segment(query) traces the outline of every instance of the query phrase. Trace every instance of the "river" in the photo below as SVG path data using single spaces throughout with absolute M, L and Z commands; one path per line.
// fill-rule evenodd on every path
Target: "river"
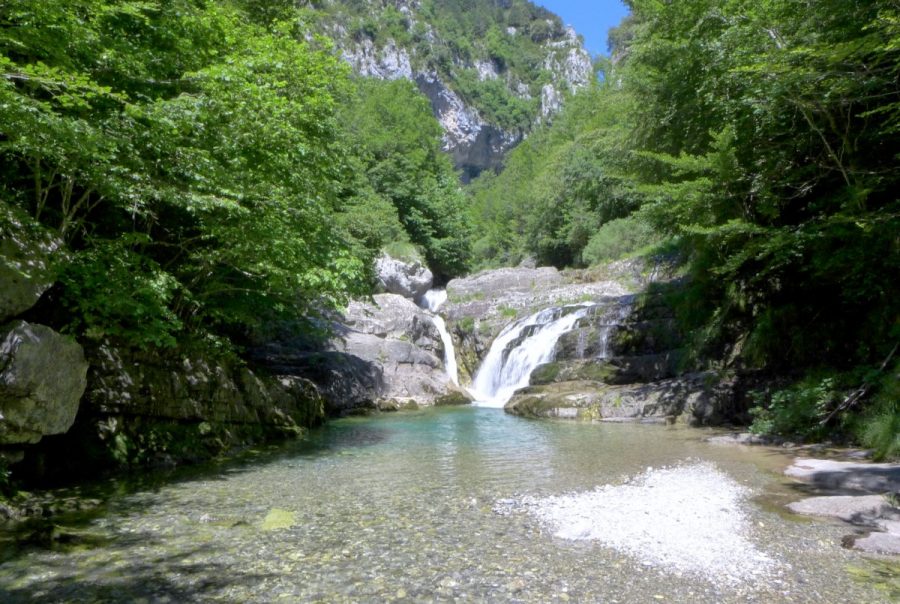
M 676 426 L 533 421 L 510 416 L 497 409 L 469 407 L 336 420 L 313 432 L 308 439 L 231 462 L 124 489 L 119 482 L 102 488 L 105 504 L 90 514 L 59 519 L 65 538 L 51 547 L 14 547 L 9 539 L 0 542 L 7 549 L 0 565 L 0 602 L 382 602 L 387 601 L 538 602 L 886 602 L 889 595 L 854 579 L 848 569 L 869 564 L 860 554 L 839 547 L 847 527 L 789 516 L 780 511 L 781 504 L 797 495 L 780 474 L 789 457 L 779 450 L 707 444 L 707 432 Z M 772 563 L 754 580 L 714 573 L 649 562 L 642 554 L 600 541 L 564 539 L 534 511 L 534 502 L 553 495 L 588 492 L 603 484 L 618 485 L 655 467 L 711 467 L 747 493 L 741 520 L 748 547 Z M 667 534 L 672 519 L 635 518 Z M 745 560 L 724 560 L 738 570 Z M 628 507 L 610 510 L 628 517 Z M 664 539 L 649 548 L 667 546 Z

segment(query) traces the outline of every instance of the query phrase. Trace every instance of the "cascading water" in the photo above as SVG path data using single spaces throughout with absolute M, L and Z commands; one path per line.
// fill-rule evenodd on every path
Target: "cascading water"
M 419 306 L 424 308 L 433 313 L 432 320 L 439 333 L 444 349 L 444 362 L 445 370 L 453 383 L 459 386 L 458 367 L 455 356 L 455 350 L 452 338 L 447 330 L 445 322 L 443 318 L 436 314 L 438 309 L 446 302 L 447 298 L 446 290 L 437 289 L 433 289 L 426 292 L 418 301 Z
M 531 372 L 539 365 L 552 360 L 558 339 L 565 333 L 573 329 L 577 321 L 588 313 L 593 304 L 585 304 L 545 309 L 506 327 L 496 338 L 475 377 L 471 392 L 476 398 L 476 405 L 502 408 L 515 391 L 528 385 Z
M 459 386 L 458 368 L 455 356 L 455 351 L 452 339 L 446 327 L 444 319 L 437 315 L 433 315 L 432 320 L 439 332 L 444 348 L 444 358 L 445 370 L 453 383 Z
M 419 306 L 420 306 L 434 313 L 436 313 L 439 309 L 447 300 L 447 294 L 446 290 L 440 289 L 431 289 L 426 292 L 419 301 Z

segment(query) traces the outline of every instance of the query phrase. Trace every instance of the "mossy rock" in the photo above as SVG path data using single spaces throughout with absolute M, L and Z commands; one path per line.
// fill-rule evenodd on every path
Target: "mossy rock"
M 534 385 L 540 385 L 553 383 L 557 378 L 563 368 L 563 363 L 551 362 L 540 365 L 533 370 L 530 377 L 530 383 Z
M 459 390 L 457 391 L 452 391 L 439 397 L 436 397 L 434 402 L 435 406 L 454 406 L 467 405 L 472 403 L 472 397 L 463 391 Z

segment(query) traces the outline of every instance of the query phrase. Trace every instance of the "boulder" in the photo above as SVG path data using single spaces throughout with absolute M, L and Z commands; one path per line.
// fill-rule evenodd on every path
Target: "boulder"
M 504 407 L 508 413 L 530 417 L 550 417 L 607 421 L 645 421 L 664 422 L 680 416 L 691 425 L 704 425 L 716 423 L 718 417 L 726 413 L 731 401 L 731 384 L 708 371 L 650 383 L 614 385 L 596 381 L 578 380 L 531 386 L 518 391 Z
M 433 354 L 439 354 L 443 351 L 439 332 L 432 319 L 432 315 L 421 308 L 409 299 L 397 294 L 379 294 L 374 296 L 371 302 L 352 301 L 341 319 L 341 324 L 337 326 L 337 340 L 352 332 L 373 335 L 379 338 L 406 341 Z
M 433 275 L 429 269 L 417 261 L 408 262 L 393 258 L 383 253 L 376 262 L 376 268 L 378 287 L 384 292 L 412 299 L 417 299 L 424 295 L 433 285 Z
M 849 496 L 819 496 L 807 498 L 788 504 L 788 508 L 793 512 L 799 514 L 832 517 L 857 524 L 875 524 L 876 520 L 883 517 L 891 511 L 892 507 L 884 496 L 878 495 L 867 495 Z
M 870 493 L 900 492 L 900 464 L 884 463 L 861 463 L 821 459 L 799 458 L 784 472 L 789 476 L 810 484 L 819 489 L 847 492 L 852 491 Z
M 0 322 L 16 316 L 32 307 L 56 279 L 52 267 L 54 257 L 60 253 L 62 241 L 51 234 L 26 216 L 14 210 L 4 203 L 0 201 Z
M 82 347 L 72 339 L 61 335 L 46 326 L 30 324 L 24 321 L 16 321 L 6 326 L 0 349 L 0 435 L 0 444 L 36 443 L 45 435 L 64 433 L 72 426 L 86 387 L 87 364 Z

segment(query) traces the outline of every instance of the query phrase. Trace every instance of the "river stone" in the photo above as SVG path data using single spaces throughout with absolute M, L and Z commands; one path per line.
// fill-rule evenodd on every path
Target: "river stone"
M 376 262 L 376 269 L 378 286 L 382 291 L 412 299 L 417 299 L 424 295 L 433 285 L 433 275 L 429 269 L 417 261 L 407 262 L 390 257 L 386 254 L 382 254 Z
M 785 472 L 785 474 L 811 484 L 819 488 L 837 491 L 856 491 L 872 493 L 900 492 L 900 464 L 846 462 L 820 459 L 798 458 Z
M 891 505 L 887 498 L 881 495 L 857 495 L 855 496 L 823 496 L 807 498 L 787 505 L 790 510 L 799 514 L 838 518 L 851 524 L 877 529 L 864 536 L 850 535 L 844 538 L 844 545 L 864 552 L 889 555 L 900 555 L 900 509 Z
M 870 524 L 892 512 L 893 508 L 882 495 L 867 495 L 865 496 L 821 496 L 808 498 L 788 504 L 788 508 L 792 511 L 799 514 L 840 518 L 845 521 L 857 524 Z
M 701 372 L 655 382 L 618 385 L 605 384 L 601 382 L 580 380 L 532 386 L 517 391 L 505 406 L 506 412 L 529 417 L 544 417 L 612 421 L 667 421 L 680 415 L 691 425 L 706 425 L 712 423 L 732 404 L 733 394 L 730 382 L 711 372 Z
M 16 316 L 32 307 L 55 280 L 52 264 L 54 256 L 58 254 L 62 246 L 62 241 L 51 234 L 26 216 L 14 210 L 4 203 L 0 201 L 0 321 Z
M 875 554 L 900 556 L 900 530 L 893 532 L 886 532 L 874 531 L 863 537 L 853 537 L 848 540 L 848 544 L 854 549 Z
M 6 334 L 0 345 L 0 439 L 0 444 L 36 443 L 45 435 L 64 433 L 73 425 L 86 384 L 87 364 L 82 347 L 70 338 L 59 334 L 46 326 L 30 324 L 24 321 L 16 321 L 6 327 Z

